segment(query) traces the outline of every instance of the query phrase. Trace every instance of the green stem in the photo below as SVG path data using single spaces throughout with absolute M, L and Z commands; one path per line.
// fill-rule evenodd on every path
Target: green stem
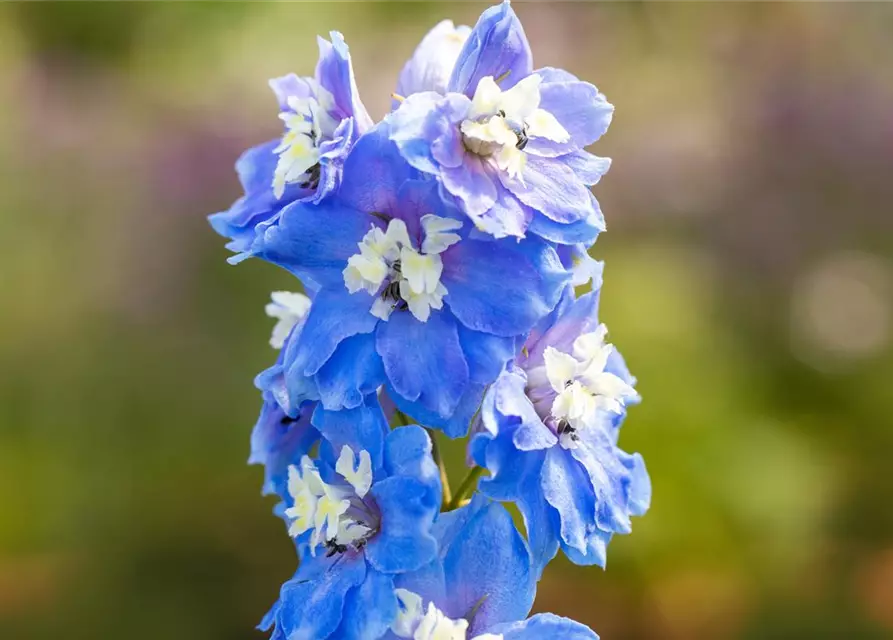
M 442 488 L 442 504 L 450 504 L 452 500 L 449 480 L 445 465 L 440 452 L 435 433 L 432 429 L 426 427 L 432 446 L 432 456 L 438 467 L 439 471 Z
M 463 480 L 452 499 L 448 504 L 448 511 L 453 510 L 461 506 L 463 501 L 468 495 L 474 491 L 478 480 L 484 471 L 483 467 L 475 466 L 469 472 Z

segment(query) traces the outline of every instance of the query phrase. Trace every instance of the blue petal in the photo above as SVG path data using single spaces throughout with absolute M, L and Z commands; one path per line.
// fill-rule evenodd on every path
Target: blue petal
M 344 607 L 345 596 L 350 589 L 362 583 L 366 574 L 366 566 L 361 557 L 353 558 L 346 558 L 335 566 L 329 565 L 329 569 L 314 579 L 309 580 L 293 579 L 284 584 L 280 593 L 280 604 L 276 617 L 277 632 L 290 640 L 311 640 L 328 638 L 338 627 L 341 621 Z
M 293 111 L 288 102 L 290 97 L 296 97 L 304 99 L 311 98 L 315 98 L 316 94 L 315 89 L 310 78 L 299 77 L 292 73 L 269 80 L 269 85 L 276 96 L 279 106 L 280 111 Z
M 590 145 L 600 138 L 607 130 L 611 122 L 614 108 L 598 90 L 595 86 L 585 82 L 567 79 L 563 81 L 552 76 L 544 79 L 540 87 L 540 108 L 552 113 L 570 135 L 570 141 L 566 143 L 557 143 L 541 138 L 531 138 L 526 149 L 528 153 L 546 156 L 556 156 Z
M 334 410 L 357 407 L 362 403 L 365 396 L 375 391 L 385 380 L 383 365 L 380 357 L 375 349 L 375 337 L 373 333 L 355 335 L 340 342 L 332 356 L 314 376 L 317 386 L 320 399 L 326 409 Z
M 451 618 L 467 617 L 477 606 L 469 631 L 471 637 L 497 624 L 525 618 L 533 603 L 535 591 L 535 578 L 530 566 L 530 557 L 526 543 L 515 527 L 510 515 L 500 504 L 492 503 L 476 513 L 453 539 L 444 557 L 444 567 L 447 593 L 444 611 Z
M 370 313 L 372 298 L 363 291 L 351 295 L 343 286 L 319 291 L 311 307 L 300 336 L 294 362 L 290 364 L 288 375 L 314 375 L 331 358 L 340 342 L 347 338 L 358 334 L 369 333 L 375 329 L 378 319 Z
M 610 168 L 612 162 L 610 158 L 596 156 L 583 150 L 580 150 L 560 156 L 561 161 L 572 169 L 580 181 L 589 186 L 597 184 Z
M 604 220 L 599 208 L 596 214 L 587 218 L 568 223 L 557 222 L 538 212 L 533 216 L 528 227 L 530 233 L 535 234 L 548 241 L 564 245 L 580 244 L 587 245 L 593 244 L 599 235 L 605 228 Z
M 402 185 L 408 180 L 418 177 L 418 173 L 409 166 L 400 153 L 399 149 L 389 138 L 390 132 L 387 122 L 381 122 L 360 138 L 354 146 L 344 165 L 344 176 L 339 195 L 339 200 L 358 211 L 395 214 L 399 209 L 397 195 Z
M 414 571 L 396 575 L 394 579 L 395 586 L 410 591 L 419 595 L 426 601 L 441 602 L 445 594 L 444 576 L 442 563 L 438 557 L 419 569 Z M 440 519 L 441 520 L 450 514 L 441 514 Z
M 338 111 L 336 120 L 353 115 L 361 133 L 372 126 L 372 121 L 359 98 L 359 94 L 355 81 L 348 48 L 341 34 L 336 31 L 330 32 L 331 44 L 320 37 L 318 41 L 320 55 L 316 70 L 316 78 L 324 89 L 331 93 Z
M 374 393 L 365 398 L 364 404 L 354 409 L 347 409 L 339 411 L 327 411 L 319 404 L 312 417 L 312 423 L 331 445 L 335 456 L 339 455 L 344 445 L 348 445 L 357 453 L 361 450 L 368 450 L 375 470 L 381 466 L 383 458 L 384 440 L 389 428 Z
M 562 312 L 557 317 L 553 314 L 551 321 L 544 321 L 531 335 L 527 342 L 528 362 L 536 364 L 543 362 L 543 353 L 546 347 L 550 346 L 567 353 L 571 353 L 574 340 L 582 334 L 594 331 L 598 325 L 598 308 L 600 289 L 588 292 L 565 306 Z
M 603 567 L 605 562 L 604 547 L 607 541 L 600 533 L 595 524 L 595 506 L 589 479 L 581 467 L 567 451 L 560 447 L 554 447 L 548 451 L 543 467 L 541 486 L 545 499 L 559 513 L 562 548 L 572 561 L 584 564 L 597 564 Z
M 377 349 L 383 360 L 386 374 L 397 394 L 411 401 L 418 401 L 423 407 L 446 418 L 454 412 L 467 386 L 469 377 L 468 366 L 463 355 L 454 318 L 447 312 L 433 310 L 427 322 L 421 322 L 409 313 L 400 311 L 393 313 L 388 321 L 380 323 L 376 338 Z
M 419 569 L 432 561 L 437 553 L 437 544 L 430 532 L 433 521 L 440 508 L 440 497 L 433 494 L 430 486 L 410 477 L 394 476 L 373 484 L 371 493 L 381 514 L 381 530 L 368 543 L 365 551 L 367 560 L 376 570 L 386 573 L 402 573 Z
M 526 36 L 520 22 L 511 7 L 509 1 L 489 8 L 482 13 L 458 57 L 449 84 L 449 90 L 472 96 L 480 79 L 489 75 L 495 79 L 505 76 L 501 84 L 503 89 L 507 89 L 531 73 L 532 67 L 532 56 Z
M 442 254 L 444 266 L 442 281 L 449 291 L 445 299 L 453 313 L 467 328 L 504 337 L 514 336 L 526 333 L 555 306 L 570 275 L 562 266 L 554 249 L 536 238 L 529 238 L 518 242 L 508 239 L 493 241 L 479 241 L 468 239 L 454 245 Z
M 308 403 L 301 407 L 299 416 L 291 419 L 271 397 L 266 395 L 260 415 L 251 435 L 251 454 L 248 460 L 249 464 L 264 464 L 265 470 L 264 495 L 275 493 L 284 496 L 286 492 L 287 474 L 288 466 L 299 462 L 302 456 L 309 452 L 311 448 L 319 438 L 319 434 L 309 421 L 314 406 Z
M 288 270 L 300 278 L 309 275 L 318 285 L 344 288 L 343 272 L 349 258 L 358 252 L 358 244 L 373 225 L 381 223 L 372 216 L 329 199 L 318 205 L 296 202 L 283 209 L 278 225 L 267 228 L 262 239 L 261 257 Z
M 393 578 L 378 572 L 371 568 L 367 568 L 366 578 L 362 584 L 349 592 L 345 601 L 341 625 L 333 637 L 342 640 L 367 640 L 371 638 L 379 638 L 388 631 L 396 615 L 397 607 Z
M 450 76 L 461 49 L 455 43 L 467 38 L 471 30 L 468 26 L 455 27 L 451 21 L 444 20 L 431 29 L 422 40 L 400 73 L 396 94 L 406 97 L 419 92 L 432 91 L 440 93 L 446 92 Z
M 452 414 L 446 418 L 433 411 L 428 410 L 418 402 L 412 402 L 402 397 L 389 385 L 387 386 L 388 396 L 401 411 L 414 419 L 417 423 L 440 430 L 450 438 L 458 438 L 466 435 L 472 418 L 480 405 L 486 386 L 469 382 Z
M 526 162 L 522 171 L 523 177 L 512 178 L 506 173 L 498 174 L 502 184 L 524 204 L 542 213 L 554 221 L 562 223 L 569 223 L 590 218 L 596 214 L 589 189 L 580 181 L 570 166 L 563 163 L 561 158 L 543 158 L 527 154 Z
M 554 640 L 599 640 L 599 636 L 586 626 L 575 621 L 548 613 L 535 615 L 527 620 L 498 625 L 486 631 L 493 634 L 501 634 L 504 640 L 541 640 L 548 637 Z
M 502 337 L 469 329 L 462 324 L 458 325 L 459 338 L 469 369 L 470 380 L 475 383 L 486 385 L 494 381 L 504 368 L 505 364 L 515 356 L 518 350 L 516 346 L 517 340 L 513 337 Z
M 442 184 L 447 191 L 461 203 L 462 208 L 473 220 L 478 221 L 493 207 L 497 200 L 498 195 L 497 180 L 491 173 L 480 157 L 466 152 L 463 163 L 455 167 L 441 167 L 440 174 Z
M 385 471 L 388 476 L 403 476 L 413 478 L 428 486 L 435 498 L 439 500 L 441 496 L 441 487 L 438 467 L 432 457 L 432 443 L 424 429 L 416 425 L 410 425 L 392 430 L 387 436 L 385 443 L 385 450 L 384 461 Z

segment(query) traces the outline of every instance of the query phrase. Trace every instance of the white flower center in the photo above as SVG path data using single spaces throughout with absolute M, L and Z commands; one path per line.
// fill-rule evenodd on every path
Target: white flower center
M 542 80 L 538 74 L 528 76 L 506 91 L 502 91 L 491 76 L 484 77 L 478 83 L 467 119 L 461 123 L 460 128 L 466 148 L 479 155 L 487 157 L 502 171 L 506 172 L 513 178 L 520 174 L 525 160 L 524 150 L 530 137 L 539 137 L 561 143 L 568 142 L 570 135 L 551 113 L 539 108 L 540 100 L 539 86 Z
M 273 190 L 276 198 L 282 198 L 287 184 L 298 183 L 305 187 L 315 188 L 319 179 L 319 145 L 323 140 L 330 139 L 339 123 L 328 113 L 334 106 L 334 97 L 325 89 L 314 82 L 315 97 L 300 98 L 294 95 L 288 98 L 289 111 L 282 111 L 279 116 L 285 123 L 286 131 L 280 143 L 273 151 L 280 155 L 273 179 Z
M 412 640 L 466 640 L 469 623 L 466 619 L 453 620 L 444 615 L 433 603 L 429 603 L 427 610 L 423 610 L 422 597 L 408 590 L 399 588 L 394 590 L 398 601 L 398 608 L 397 615 L 392 625 L 391 629 L 397 637 Z M 472 640 L 502 640 L 503 636 L 499 634 L 483 634 L 475 636 Z
M 281 349 L 291 331 L 306 315 L 309 310 L 311 303 L 310 299 L 303 294 L 283 291 L 276 291 L 271 294 L 271 302 L 264 307 L 267 316 L 279 319 L 273 329 L 269 344 L 276 349 Z
M 627 402 L 637 396 L 635 389 L 615 374 L 605 371 L 609 358 L 613 351 L 613 345 L 605 343 L 607 328 L 602 323 L 594 332 L 580 335 L 574 342 L 573 355 L 562 352 L 552 347 L 547 347 L 544 352 L 545 366 L 528 371 L 528 393 L 539 415 L 556 430 L 561 446 L 572 449 L 576 444 L 578 430 L 597 424 L 600 412 L 620 413 Z
M 358 464 L 353 449 L 345 445 L 337 461 L 335 470 L 344 481 L 329 485 L 323 481 L 312 460 L 307 456 L 302 457 L 300 469 L 293 465 L 288 468 L 288 490 L 294 501 L 294 505 L 285 510 L 285 515 L 292 520 L 288 533 L 294 537 L 312 530 L 310 542 L 311 554 L 315 555 L 318 546 L 323 545 L 328 549 L 329 555 L 346 551 L 348 547 L 359 550 L 378 528 L 378 517 L 374 511 L 363 499 L 367 495 L 372 484 L 371 458 L 367 450 L 360 451 Z
M 358 245 L 359 252 L 349 258 L 348 265 L 343 272 L 345 286 L 351 294 L 363 290 L 377 297 L 370 310 L 374 316 L 387 321 L 394 310 L 409 310 L 421 323 L 428 320 L 431 308 L 441 309 L 448 289 L 440 282 L 443 266 L 440 254 L 461 238 L 453 232 L 461 228 L 462 222 L 429 214 L 421 218 L 424 239 L 419 250 L 415 250 L 403 220 L 391 219 L 385 232 L 374 225 Z

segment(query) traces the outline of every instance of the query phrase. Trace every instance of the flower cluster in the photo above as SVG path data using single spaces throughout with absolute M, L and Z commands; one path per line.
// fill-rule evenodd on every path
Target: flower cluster
M 631 532 L 630 517 L 644 514 L 650 503 L 650 482 L 641 457 L 618 448 L 618 435 L 628 407 L 639 400 L 634 380 L 597 318 L 603 266 L 587 254 L 605 223 L 591 189 L 611 163 L 584 150 L 607 130 L 613 108 L 595 87 L 559 69 L 535 68 L 521 24 L 507 2 L 484 11 L 474 29 L 441 22 L 424 38 L 400 74 L 391 113 L 374 124 L 359 98 L 347 46 L 339 33 L 320 41 L 320 56 L 314 77 L 285 76 L 271 81 L 284 126 L 282 137 L 246 151 L 236 165 L 245 193 L 229 210 L 210 216 L 212 228 L 229 239 L 234 263 L 253 256 L 284 268 L 300 280 L 304 293 L 275 292 L 265 311 L 277 320 L 270 343 L 279 353 L 275 363 L 255 378 L 264 402 L 251 439 L 251 458 L 265 468 L 264 492 L 278 497 L 276 508 L 297 548 L 300 564 L 260 626 L 277 639 L 468 639 L 597 638 L 590 628 L 547 613 L 528 617 L 542 569 L 561 550 L 573 563 L 604 565 L 611 536 Z M 451 438 L 467 437 L 469 474 L 453 493 L 433 437 L 437 431 Z M 516 504 L 525 524 L 523 536 L 501 503 Z

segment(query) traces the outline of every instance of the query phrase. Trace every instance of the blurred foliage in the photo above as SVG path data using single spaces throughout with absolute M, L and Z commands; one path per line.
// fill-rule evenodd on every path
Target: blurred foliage
M 893 7 L 884 4 L 518 4 L 539 64 L 562 66 L 597 84 L 618 108 L 612 130 L 593 150 L 616 161 L 597 191 L 610 226 L 592 253 L 608 262 L 601 312 L 640 383 L 644 403 L 632 410 L 621 438 L 624 448 L 644 454 L 654 483 L 653 510 L 612 543 L 607 572 L 556 561 L 541 584 L 537 608 L 580 618 L 608 638 L 873 639 L 893 635 L 893 394 L 893 313 L 892 120 Z M 426 30 L 442 17 L 473 24 L 482 4 L 21 3 L 0 5 L 0 234 L 5 240 L 0 296 L 0 638 L 247 638 L 295 564 L 292 547 L 259 491 L 261 470 L 244 465 L 258 398 L 250 380 L 275 357 L 266 344 L 271 324 L 261 311 L 270 290 L 294 288 L 289 276 L 259 262 L 227 267 L 223 242 L 208 229 L 203 214 L 224 208 L 239 194 L 231 164 L 242 149 L 280 132 L 266 78 L 290 71 L 310 73 L 316 60 L 314 36 L 339 28 L 352 46 L 360 91 L 374 115 L 383 115 L 401 65 Z M 454 477 L 462 474 L 462 446 L 445 442 Z

